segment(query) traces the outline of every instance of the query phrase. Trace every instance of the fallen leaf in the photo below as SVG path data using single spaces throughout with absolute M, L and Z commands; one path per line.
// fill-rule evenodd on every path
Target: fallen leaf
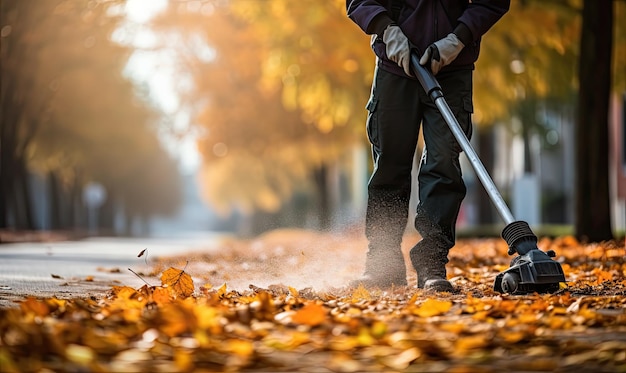
M 484 347 L 490 344 L 490 340 L 485 335 L 480 334 L 474 335 L 462 337 L 457 340 L 455 344 L 456 349 L 463 351 L 477 349 Z M 516 343 L 517 341 L 513 342 Z
M 194 291 L 194 285 L 193 280 L 190 275 L 183 270 L 178 269 L 171 267 L 164 271 L 161 277 L 162 285 L 163 287 L 167 287 L 172 293 L 175 297 L 186 298 L 192 295 Z
M 155 287 L 152 294 L 152 299 L 153 297 L 154 302 L 160 305 L 166 304 L 171 302 L 172 298 L 172 296 L 170 292 L 167 288 L 159 287 Z
M 67 287 L 63 298 L 26 298 L 18 307 L 0 308 L 0 366 L 9 372 L 94 370 L 103 371 L 198 371 L 219 369 L 225 371 L 317 371 L 321 369 L 344 372 L 379 371 L 438 371 L 461 372 L 508 371 L 622 371 L 626 363 L 625 342 L 621 339 L 626 322 L 626 265 L 623 258 L 606 250 L 623 250 L 623 243 L 566 245 L 575 241 L 543 238 L 542 247 L 554 249 L 561 257 L 569 286 L 552 294 L 503 295 L 492 290 L 494 276 L 509 266 L 506 243 L 499 239 L 459 240 L 457 250 L 451 251 L 449 267 L 460 293 L 435 295 L 410 287 L 371 290 L 361 286 L 356 289 L 333 288 L 317 291 L 314 286 L 298 282 L 298 288 L 289 285 L 296 275 L 302 280 L 315 279 L 316 274 L 329 269 L 319 265 L 321 256 L 331 256 L 337 261 L 336 241 L 327 245 L 316 239 L 317 249 L 298 259 L 297 268 L 286 267 L 285 277 L 277 270 L 268 271 L 267 263 L 288 263 L 310 239 L 293 245 L 281 244 L 283 250 L 273 251 L 274 243 L 253 251 L 245 241 L 199 258 L 208 266 L 198 275 L 204 284 L 195 296 L 192 277 L 178 266 L 188 258 L 158 258 L 146 276 L 161 274 L 163 286 L 144 285 L 137 289 L 127 286 L 115 286 L 103 297 L 72 297 Z M 251 266 L 237 275 L 231 270 L 244 261 Z M 316 272 L 309 272 L 307 261 L 315 265 Z M 333 271 L 334 279 L 348 273 Z M 222 287 L 213 287 L 210 283 L 222 283 Z M 252 285 L 257 277 L 262 284 Z
M 292 321 L 297 324 L 307 325 L 311 326 L 315 326 L 319 325 L 325 321 L 327 312 L 323 306 L 319 304 L 315 303 L 309 303 L 302 308 L 297 311 L 292 317 Z
M 360 300 L 369 300 L 371 299 L 371 295 L 369 291 L 362 285 L 364 284 L 358 284 L 360 285 L 356 288 L 352 294 L 352 299 L 357 301 Z
M 20 307 L 23 312 L 28 312 L 33 313 L 38 316 L 46 316 L 51 312 L 50 308 L 46 302 L 41 300 L 36 299 L 32 297 L 27 298 L 27 299 L 20 303 Z
M 294 288 L 290 286 L 289 288 L 288 286 L 289 292 L 293 297 L 298 297 L 299 294 L 297 289 Z
M 383 363 L 387 366 L 395 370 L 403 370 L 407 369 L 410 364 L 415 360 L 421 356 L 421 351 L 417 348 L 413 347 L 401 352 L 401 353 L 395 355 L 389 356 L 383 359 Z
M 447 300 L 440 300 L 432 298 L 429 298 L 425 301 L 412 312 L 421 317 L 430 317 L 435 316 L 442 315 L 446 313 L 450 310 L 452 306 L 452 302 Z

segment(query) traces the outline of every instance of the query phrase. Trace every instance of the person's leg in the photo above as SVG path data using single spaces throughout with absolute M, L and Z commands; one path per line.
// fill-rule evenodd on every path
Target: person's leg
M 411 261 L 418 274 L 418 287 L 441 291 L 452 291 L 453 288 L 446 278 L 446 270 L 445 266 L 448 261 L 448 253 L 455 243 L 455 227 L 461 203 L 466 193 L 466 188 L 462 178 L 459 156 L 461 149 L 445 121 L 434 104 L 428 104 L 424 114 L 423 131 L 425 146 L 418 175 L 419 185 L 419 199 L 415 219 L 415 227 L 423 238 L 412 249 L 410 253 Z M 472 105 L 472 71 L 459 71 L 440 75 L 438 79 L 447 102 L 465 133 L 470 137 L 472 129 L 471 119 Z
M 365 234 L 368 240 L 368 250 L 364 277 L 366 285 L 384 287 L 394 285 L 406 285 L 406 267 L 401 250 L 401 243 L 408 219 L 408 212 L 411 184 L 411 169 L 418 137 L 421 115 L 419 111 L 418 92 L 421 88 L 417 82 L 377 69 L 370 99 L 367 108 L 369 112 L 367 124 L 367 133 L 372 146 L 372 155 L 374 163 L 374 169 L 368 184 L 368 197 Z

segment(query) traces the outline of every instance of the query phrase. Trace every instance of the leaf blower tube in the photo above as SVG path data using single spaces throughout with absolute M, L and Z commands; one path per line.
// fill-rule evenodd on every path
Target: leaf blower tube
M 512 255 L 518 252 L 519 256 L 515 258 L 510 269 L 497 276 L 494 287 L 498 291 L 503 292 L 520 293 L 538 291 L 549 291 L 558 290 L 559 282 L 565 282 L 565 278 L 560 265 L 549 258 L 556 256 L 553 250 L 545 253 L 537 249 L 537 238 L 527 223 L 523 221 L 516 221 L 481 161 L 474 150 L 444 98 L 441 87 L 432 73 L 419 63 L 419 56 L 412 50 L 411 57 L 411 62 L 415 76 L 422 86 L 427 94 L 435 104 L 458 142 L 499 213 L 507 225 L 502 232 L 502 237 L 507 243 L 509 247 L 508 254 Z

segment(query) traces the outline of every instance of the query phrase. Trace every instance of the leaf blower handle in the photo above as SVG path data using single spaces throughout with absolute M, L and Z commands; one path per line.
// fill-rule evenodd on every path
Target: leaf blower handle
M 502 217 L 507 224 L 514 222 L 515 220 L 488 173 L 472 147 L 456 118 L 450 109 L 443 95 L 442 88 L 430 70 L 420 64 L 416 49 L 412 49 L 411 54 L 411 64 L 416 77 L 428 95 L 436 105 L 455 138 L 463 150 L 495 206 Z
M 441 87 L 430 70 L 420 64 L 419 61 L 420 57 L 417 55 L 416 50 L 412 50 L 411 55 L 411 60 L 414 73 L 416 77 L 426 92 L 433 102 L 438 98 L 443 96 Z

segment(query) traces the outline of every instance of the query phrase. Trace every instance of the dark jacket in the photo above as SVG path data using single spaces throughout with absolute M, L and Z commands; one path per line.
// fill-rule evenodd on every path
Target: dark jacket
M 376 35 L 373 39 L 372 47 L 378 58 L 379 65 L 386 70 L 404 76 L 403 70 L 394 62 L 387 59 L 382 36 L 384 29 L 391 23 L 397 24 L 417 50 L 419 56 L 432 43 L 454 32 L 466 46 L 456 59 L 441 71 L 456 69 L 473 69 L 479 54 L 481 37 L 508 11 L 511 0 L 346 0 L 347 15 L 367 34 Z

